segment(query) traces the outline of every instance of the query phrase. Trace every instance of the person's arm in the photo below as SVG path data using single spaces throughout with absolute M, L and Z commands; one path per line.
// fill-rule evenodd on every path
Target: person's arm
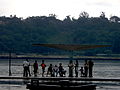
M 25 64 L 24 63 L 26 62 L 23 62 L 23 68 Z
M 30 67 L 30 62 L 29 65 Z

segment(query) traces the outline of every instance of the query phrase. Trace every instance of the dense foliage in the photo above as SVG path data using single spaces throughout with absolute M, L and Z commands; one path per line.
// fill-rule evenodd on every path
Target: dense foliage
M 10 50 L 17 53 L 43 53 L 47 51 L 48 52 L 53 52 L 47 48 L 39 47 L 33 47 L 32 44 L 35 43 L 48 43 L 67 44 L 94 44 L 113 45 L 109 48 L 94 49 L 92 52 L 94 53 L 120 53 L 120 25 L 119 21 L 120 21 L 119 17 L 115 16 L 113 16 L 109 19 L 105 17 L 105 13 L 102 12 L 100 16 L 98 17 L 89 17 L 89 14 L 86 12 L 82 12 L 79 17 L 78 19 L 70 18 L 70 16 L 68 16 L 63 20 L 61 20 L 57 19 L 55 15 L 45 16 L 37 16 L 29 17 L 25 19 L 19 18 L 15 16 L 5 17 L 6 16 L 1 16 L 0 19 L 0 52 L 7 52 Z M 84 51 L 87 53 L 91 52 L 92 51 Z

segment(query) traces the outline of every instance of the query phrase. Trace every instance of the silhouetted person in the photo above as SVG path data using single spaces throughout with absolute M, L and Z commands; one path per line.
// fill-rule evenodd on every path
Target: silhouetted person
M 94 64 L 92 60 L 90 60 L 88 61 L 89 69 L 89 77 L 93 77 L 92 73 L 93 71 L 93 66 Z
M 78 65 L 78 60 L 76 60 L 75 67 L 75 77 L 78 77 L 78 69 L 79 63 Z
M 33 65 L 34 70 L 33 73 L 34 71 L 34 76 L 37 76 L 38 68 L 38 64 L 36 60 L 35 61 Z
M 53 68 L 54 76 L 57 77 L 59 69 L 59 68 L 56 64 Z
M 47 75 L 48 77 L 49 73 L 52 78 L 53 76 L 53 65 L 51 63 L 48 68 Z
M 69 69 L 69 77 L 73 77 L 73 73 L 74 65 L 72 60 L 71 59 L 68 65 Z
M 30 67 L 29 69 L 30 64 L 27 58 L 26 61 L 23 62 L 23 67 L 24 69 L 23 76 L 28 77 L 28 73 L 30 77 L 31 76 L 30 71 Z
M 64 76 L 66 72 L 63 67 L 61 62 L 60 64 L 59 62 L 59 73 L 60 77 L 63 77 Z
M 46 64 L 45 65 L 44 60 L 42 60 L 42 65 L 41 63 L 42 71 L 42 77 L 44 77 L 45 70 Z
M 88 75 L 88 62 L 89 61 L 85 60 L 84 69 L 84 73 L 86 78 Z
M 82 66 L 80 69 L 80 76 L 83 77 L 84 75 L 84 68 Z

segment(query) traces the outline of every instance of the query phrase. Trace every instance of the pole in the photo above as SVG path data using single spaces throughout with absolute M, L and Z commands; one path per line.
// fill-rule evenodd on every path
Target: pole
M 9 76 L 13 75 L 11 73 L 11 52 L 9 52 Z

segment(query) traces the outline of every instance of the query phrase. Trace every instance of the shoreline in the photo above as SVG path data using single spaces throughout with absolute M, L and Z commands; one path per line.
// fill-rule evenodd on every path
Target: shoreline
M 26 56 L 28 55 L 24 56 L 19 56 L 21 55 L 17 56 L 0 56 L 0 59 L 44 59 L 57 60 L 57 59 L 62 60 L 70 60 L 72 58 L 74 60 L 83 60 L 87 59 L 98 60 L 120 60 L 120 57 L 113 57 L 99 56 L 74 56 L 72 57 L 68 56 L 64 56 L 58 55 L 60 56 L 56 55 L 52 55 L 42 56 L 44 55 L 38 56 Z

